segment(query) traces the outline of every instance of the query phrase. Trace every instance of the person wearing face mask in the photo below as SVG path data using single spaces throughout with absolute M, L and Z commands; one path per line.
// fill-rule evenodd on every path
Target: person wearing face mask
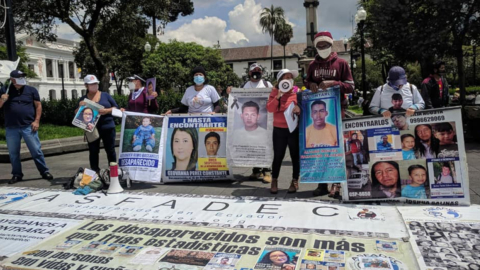
M 208 81 L 204 67 L 198 66 L 192 70 L 193 80 L 195 84 L 187 88 L 182 98 L 181 103 L 181 107 L 169 110 L 165 114 L 178 113 L 219 113 L 221 109 L 220 106 L 220 97 L 214 87 L 208 84 L 207 85 Z
M 445 63 L 442 61 L 438 61 L 432 65 L 430 77 L 424 79 L 421 85 L 421 94 L 425 103 L 425 109 L 438 108 L 444 107 L 448 106 L 449 100 L 449 94 L 448 83 L 445 76 Z
M 154 90 L 151 94 L 147 93 L 147 89 L 144 88 L 145 80 L 138 75 L 134 75 L 134 76 L 126 78 L 129 80 L 128 86 L 131 92 L 129 95 L 128 100 L 127 111 L 143 113 L 149 113 L 153 114 L 157 113 L 158 108 L 159 108 L 157 100 L 158 93 Z M 149 102 L 147 96 L 150 96 L 155 97 Z
M 98 130 L 99 135 L 99 139 L 88 143 L 90 168 L 98 173 L 100 170 L 99 164 L 100 138 L 103 142 L 104 148 L 107 155 L 108 162 L 116 162 L 115 139 L 116 135 L 114 119 L 112 113 L 113 108 L 118 108 L 118 106 L 114 99 L 107 93 L 99 91 L 99 81 L 95 75 L 85 75 L 84 82 L 87 89 L 87 93 L 79 99 L 79 103 L 75 113 L 77 113 L 79 107 L 86 104 L 84 100 L 85 99 L 95 102 L 104 107 L 105 108 L 99 110 L 100 117 L 95 128 Z
M 288 125 L 284 113 L 291 103 L 295 105 L 293 113 L 300 116 L 300 109 L 297 103 L 297 95 L 298 87 L 294 85 L 294 80 L 298 75 L 298 71 L 283 69 L 277 75 L 278 82 L 272 90 L 267 103 L 267 111 L 274 114 L 274 119 L 273 124 L 274 128 L 273 133 L 273 141 L 274 159 L 272 165 L 272 179 L 270 192 L 275 195 L 278 191 L 278 179 L 282 162 L 284 158 L 287 146 L 288 146 L 293 168 L 292 178 L 288 193 L 294 193 L 299 189 L 298 182 L 300 170 L 299 145 L 299 132 L 298 127 L 292 132 L 289 131 Z
M 314 43 L 317 53 L 315 60 L 310 63 L 307 72 L 307 76 L 305 80 L 306 84 L 310 91 L 315 92 L 321 90 L 325 90 L 330 87 L 339 85 L 340 89 L 340 98 L 342 119 L 345 115 L 345 111 L 348 106 L 348 103 L 345 94 L 354 92 L 354 83 L 352 74 L 347 61 L 343 60 L 342 58 L 338 57 L 337 53 L 332 51 L 333 39 L 331 33 L 327 31 L 316 33 L 314 40 Z M 313 196 L 321 196 L 329 193 L 328 186 L 329 185 L 321 183 L 313 192 Z M 299 97 L 299 103 L 301 103 L 301 97 Z M 331 189 L 334 189 L 333 184 Z
M 12 184 L 22 180 L 23 176 L 20 155 L 21 140 L 23 139 L 29 150 L 36 166 L 43 179 L 49 180 L 53 179 L 46 164 L 38 135 L 39 123 L 42 112 L 42 107 L 38 91 L 33 87 L 26 85 L 25 73 L 19 70 L 15 70 L 10 73 L 11 83 L 7 90 L 4 88 L 0 89 L 0 108 L 4 108 L 7 145 L 12 168 L 12 179 L 7 183 Z
M 388 74 L 387 83 L 377 88 L 372 98 L 369 109 L 372 114 L 377 115 L 382 114 L 385 118 L 389 118 L 393 115 L 389 109 L 392 103 L 392 96 L 397 93 L 401 95 L 403 102 L 401 107 L 406 110 L 406 116 L 412 116 L 415 112 L 415 111 L 424 109 L 425 105 L 424 101 L 416 86 L 407 82 L 407 78 L 404 68 L 397 66 L 395 66 L 390 69 Z

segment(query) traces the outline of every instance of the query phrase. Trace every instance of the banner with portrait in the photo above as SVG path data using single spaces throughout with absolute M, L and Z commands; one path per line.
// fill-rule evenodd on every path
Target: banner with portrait
M 301 97 L 300 134 L 300 183 L 323 183 L 342 182 L 346 181 L 345 163 L 343 139 L 342 133 L 340 99 L 340 91 L 339 87 L 332 87 L 324 91 L 320 91 L 316 93 L 310 92 L 302 92 Z
M 154 95 L 153 97 L 153 93 L 156 92 L 156 78 L 150 78 L 146 80 L 146 84 L 147 96 L 148 104 L 150 107 L 151 100 L 156 98 L 155 97 Z
M 159 115 L 129 112 L 123 112 L 119 154 L 119 165 L 124 171 L 128 172 L 129 178 L 136 181 L 157 183 L 161 182 L 164 146 L 164 137 L 165 135 L 163 131 L 164 117 Z
M 226 151 L 227 123 L 227 117 L 214 115 L 185 115 L 181 116 L 170 116 L 166 117 L 165 132 L 165 141 L 163 182 L 182 182 L 233 179 L 233 176 L 227 165 Z
M 227 141 L 228 145 L 227 149 L 228 165 L 235 167 L 247 167 L 270 168 L 273 161 L 273 142 L 272 138 L 273 130 L 273 114 L 267 112 L 266 105 L 272 88 L 263 88 L 249 89 L 233 88 L 228 100 L 228 124 L 229 128 Z
M 303 263 L 305 269 L 311 265 L 319 265 L 315 269 L 349 269 L 353 270 L 368 269 L 419 269 L 410 244 L 400 240 L 372 239 L 277 232 L 267 232 L 191 226 L 177 226 L 171 225 L 100 220 L 95 221 L 87 220 L 75 227 L 54 236 L 35 246 L 0 263 L 4 269 L 157 269 L 199 270 L 210 269 L 242 269 L 271 270 L 277 269 L 294 270 Z M 377 245 L 380 240 L 383 244 Z
M 87 99 L 84 99 L 85 105 L 80 106 L 72 122 L 73 125 L 81 128 L 88 132 L 92 132 L 94 129 L 100 117 L 99 110 L 104 108 L 103 106 Z
M 388 200 L 419 204 L 437 204 L 470 205 L 467 162 L 461 120 L 461 107 L 452 107 L 440 109 L 433 109 L 416 112 L 413 116 L 408 117 L 403 113 L 394 113 L 391 118 L 377 117 L 368 117 L 345 119 L 343 126 L 346 154 L 347 182 L 344 189 L 343 199 L 351 201 L 358 200 Z

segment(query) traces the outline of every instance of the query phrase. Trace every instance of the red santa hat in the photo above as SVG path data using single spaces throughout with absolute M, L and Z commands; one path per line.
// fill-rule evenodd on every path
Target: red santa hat
M 325 32 L 320 32 L 315 35 L 314 41 L 314 45 L 315 47 L 317 43 L 321 41 L 325 41 L 332 45 L 333 45 L 333 39 L 331 33 L 327 31 L 323 31 Z

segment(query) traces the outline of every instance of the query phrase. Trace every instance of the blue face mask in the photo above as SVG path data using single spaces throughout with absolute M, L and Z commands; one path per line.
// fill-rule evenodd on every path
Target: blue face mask
M 205 77 L 203 76 L 194 76 L 194 81 L 196 85 L 200 85 L 204 83 L 205 81 Z
M 394 85 L 389 82 L 388 81 L 388 85 L 393 88 L 393 89 L 397 91 L 401 89 L 397 86 L 395 85 Z

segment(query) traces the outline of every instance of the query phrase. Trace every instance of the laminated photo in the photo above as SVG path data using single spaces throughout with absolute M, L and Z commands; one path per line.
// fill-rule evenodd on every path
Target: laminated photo
M 84 99 L 85 105 L 80 106 L 72 122 L 73 125 L 81 128 L 88 132 L 92 132 L 94 129 L 100 117 L 99 110 L 104 108 L 103 106 L 87 99 Z
M 301 253 L 301 249 L 281 247 L 277 247 L 267 246 L 262 253 L 259 258 L 254 268 L 256 270 L 286 269 L 295 270 L 298 262 L 299 264 L 299 257 Z

